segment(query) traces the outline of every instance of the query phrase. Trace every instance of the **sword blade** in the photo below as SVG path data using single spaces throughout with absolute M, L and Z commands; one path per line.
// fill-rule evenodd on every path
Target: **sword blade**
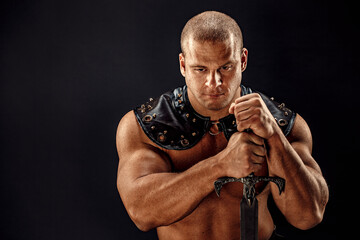
M 244 195 L 241 201 L 240 210 L 241 234 L 241 240 L 258 240 L 258 202 L 256 198 L 257 197 L 255 197 L 251 206 L 249 205 L 245 196 Z

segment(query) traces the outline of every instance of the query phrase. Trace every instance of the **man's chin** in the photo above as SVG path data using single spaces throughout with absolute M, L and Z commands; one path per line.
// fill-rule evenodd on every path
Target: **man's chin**
M 227 106 L 229 105 L 223 102 L 221 103 L 216 103 L 212 102 L 214 103 L 209 103 L 205 104 L 205 106 L 208 110 L 213 111 L 220 111 L 225 109 L 223 108 L 228 108 Z

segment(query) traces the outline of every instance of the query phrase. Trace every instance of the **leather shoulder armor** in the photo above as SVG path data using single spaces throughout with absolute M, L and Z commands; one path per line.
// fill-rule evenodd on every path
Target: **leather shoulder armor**
M 172 150 L 183 150 L 188 149 L 196 145 L 209 130 L 211 123 L 209 117 L 202 116 L 193 109 L 187 97 L 187 85 L 180 87 L 172 91 L 167 92 L 155 99 L 150 98 L 149 101 L 134 109 L 136 118 L 146 135 L 155 143 L 162 148 Z M 259 93 L 285 135 L 288 135 L 293 125 L 296 113 L 285 107 L 285 104 L 280 104 L 260 92 L 254 91 L 250 88 L 241 85 L 243 95 L 249 94 L 255 92 Z M 234 115 L 229 115 L 221 119 L 217 123 L 219 130 L 223 132 L 226 138 L 229 139 L 233 133 L 237 131 L 236 127 L 236 123 Z
M 256 91 L 253 91 L 259 94 L 270 111 L 275 119 L 278 125 L 281 129 L 284 135 L 287 136 L 290 132 L 294 124 L 296 113 L 291 110 L 285 106 L 285 103 L 279 103 L 275 101 L 273 97 L 270 98 L 264 94 L 260 92 Z

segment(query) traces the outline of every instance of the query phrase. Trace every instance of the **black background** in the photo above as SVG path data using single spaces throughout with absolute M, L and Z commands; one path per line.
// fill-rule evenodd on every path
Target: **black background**
M 115 133 L 118 122 L 125 113 L 150 98 L 184 84 L 178 65 L 179 41 L 181 30 L 189 18 L 205 10 L 217 10 L 227 13 L 237 21 L 243 30 L 244 44 L 249 50 L 249 60 L 248 67 L 243 76 L 243 83 L 276 98 L 303 116 L 312 130 L 314 143 L 313 155 L 321 167 L 330 189 L 330 200 L 322 223 L 309 231 L 299 231 L 289 225 L 278 213 L 273 212 L 279 231 L 292 239 L 334 239 L 338 231 L 335 212 L 336 204 L 336 178 L 344 160 L 353 156 L 353 151 L 345 149 L 342 139 L 355 140 L 355 127 L 346 128 L 351 133 L 344 136 L 343 116 L 354 111 L 351 101 L 356 97 L 354 81 L 359 80 L 355 73 L 358 63 L 355 50 L 358 44 L 357 27 L 354 22 L 354 7 L 343 1 L 239 1 L 111 1 L 44 1 L 2 1 L 0 13 L 1 25 L 0 99 L 1 113 L 0 177 L 1 207 L 0 239 L 156 239 L 155 231 L 144 233 L 138 230 L 127 215 L 116 190 L 117 156 L 115 145 Z

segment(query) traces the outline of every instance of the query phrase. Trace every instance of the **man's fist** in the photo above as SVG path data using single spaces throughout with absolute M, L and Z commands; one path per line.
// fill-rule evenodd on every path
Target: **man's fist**
M 265 140 L 251 132 L 236 132 L 230 137 L 227 147 L 223 151 L 225 157 L 224 160 L 227 164 L 227 176 L 239 178 L 248 176 L 250 173 L 260 171 L 266 163 L 266 149 L 263 141 Z
M 236 99 L 234 103 L 232 103 L 229 109 L 229 113 L 234 115 L 236 119 L 237 127 L 238 132 L 242 132 L 247 129 L 251 129 L 255 134 L 265 139 L 269 139 L 274 133 L 275 129 L 277 126 L 275 120 L 262 99 L 260 95 L 256 93 L 251 93 L 253 94 L 248 94 Z

